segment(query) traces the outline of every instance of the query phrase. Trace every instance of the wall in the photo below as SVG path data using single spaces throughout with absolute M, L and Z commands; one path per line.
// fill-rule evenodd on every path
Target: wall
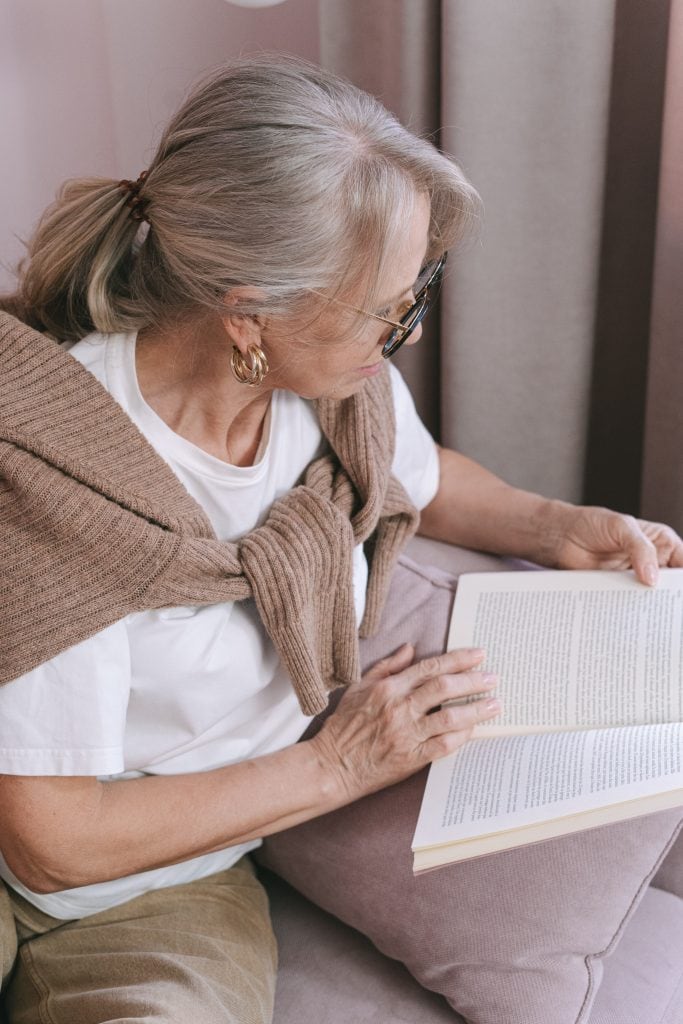
M 240 54 L 261 50 L 280 50 L 318 61 L 318 0 L 290 0 L 275 8 L 242 9 L 220 0 L 66 0 L 4 0 L 0 5 L 0 126 L 3 142 L 0 196 L 0 290 L 12 289 L 11 268 L 24 252 L 20 239 L 29 235 L 33 225 L 64 179 L 75 176 L 136 177 L 147 163 L 163 125 L 179 103 L 190 83 L 204 70 Z

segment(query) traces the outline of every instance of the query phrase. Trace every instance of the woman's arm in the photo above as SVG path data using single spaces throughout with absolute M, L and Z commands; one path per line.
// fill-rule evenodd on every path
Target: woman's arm
M 315 743 L 304 742 L 273 754 L 203 773 L 147 777 L 103 783 L 92 777 L 54 777 L 0 776 L 1 848 L 9 867 L 21 882 L 36 892 L 54 892 L 171 864 L 285 828 L 341 805 L 342 791 L 338 776 L 327 768 Z
M 436 497 L 422 512 L 420 530 L 421 535 L 479 550 L 525 558 L 543 565 L 571 569 L 624 569 L 632 567 L 640 581 L 650 586 L 656 583 L 658 566 L 683 566 L 683 542 L 676 532 L 664 524 L 642 520 L 601 507 L 576 505 L 548 498 L 510 486 L 472 460 L 452 450 L 439 448 L 440 484 Z
M 464 706 L 432 710 L 449 698 L 488 691 L 497 681 L 472 670 L 483 657 L 483 651 L 456 651 L 415 663 L 413 647 L 406 645 L 368 671 L 360 682 L 348 688 L 335 712 L 327 718 L 316 737 L 272 754 L 207 772 L 103 782 L 91 777 L 52 777 L 0 776 L 0 848 L 11 871 L 29 889 L 45 893 L 94 883 L 182 861 L 272 833 L 327 812 L 410 775 L 435 758 L 452 752 L 469 738 L 473 724 L 499 713 L 499 705 L 482 699 Z
M 557 502 L 511 486 L 474 461 L 455 451 L 438 446 L 440 473 L 439 489 L 434 499 L 422 512 L 419 533 L 424 536 L 469 548 L 504 555 L 511 555 L 545 564 L 550 561 L 554 539 L 554 528 L 562 502 Z

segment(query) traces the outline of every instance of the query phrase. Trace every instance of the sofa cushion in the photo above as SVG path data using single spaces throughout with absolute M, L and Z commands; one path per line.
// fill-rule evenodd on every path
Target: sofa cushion
M 677 839 L 662 865 L 653 878 L 652 885 L 678 896 L 683 900 L 683 831 Z M 683 1014 L 681 1019 L 683 1023 Z
M 273 925 L 278 942 L 279 963 L 273 1024 L 405 1024 L 464 1024 L 462 1018 L 455 1014 L 443 998 L 423 989 L 400 963 L 382 956 L 364 936 L 319 909 L 270 872 L 262 871 L 260 876 L 268 891 Z
M 682 811 L 669 811 L 453 865 L 414 878 L 410 847 L 427 771 L 335 812 L 269 838 L 257 855 L 260 862 L 279 874 L 315 903 L 367 935 L 382 953 L 403 962 L 422 985 L 445 996 L 452 1007 L 474 1024 L 587 1024 L 600 982 L 604 957 L 613 950 L 679 829 Z M 418 658 L 443 649 L 455 581 L 450 575 L 402 559 L 395 573 L 379 637 L 363 642 L 363 658 L 367 665 L 407 641 L 416 642 Z
M 276 876 L 264 870 L 260 874 L 269 894 L 273 924 L 278 942 L 280 957 L 273 1024 L 464 1024 L 464 1019 L 450 1009 L 445 1000 L 421 988 L 401 965 L 381 955 L 364 936 L 320 910 Z M 683 899 L 650 887 L 639 905 L 614 953 L 605 960 L 604 975 L 588 1024 L 680 1024 L 683 1020 Z

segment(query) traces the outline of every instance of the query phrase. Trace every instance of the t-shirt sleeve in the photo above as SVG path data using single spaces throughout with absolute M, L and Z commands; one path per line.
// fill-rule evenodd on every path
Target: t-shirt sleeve
M 439 461 L 436 445 L 431 435 L 420 419 L 411 394 L 400 373 L 394 365 L 390 364 L 389 368 L 392 385 L 396 424 L 396 443 L 392 471 L 394 475 L 403 485 L 412 501 L 419 510 L 427 506 L 436 495 L 439 484 Z
M 121 620 L 90 638 L 68 649 L 26 674 L 0 687 L 0 773 L 16 775 L 110 775 L 124 771 L 124 734 L 131 677 L 129 647 L 125 620 Z

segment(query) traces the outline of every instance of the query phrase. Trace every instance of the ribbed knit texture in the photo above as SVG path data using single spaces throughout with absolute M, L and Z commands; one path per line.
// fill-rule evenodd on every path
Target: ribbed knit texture
M 369 380 L 358 394 L 340 401 L 322 399 L 314 403 L 331 452 L 309 465 L 302 483 L 272 505 L 267 521 L 236 543 L 218 541 L 202 509 L 98 380 L 55 342 L 0 311 L 0 683 L 8 682 L 130 613 L 161 607 L 200 605 L 253 598 L 263 622 L 290 675 L 304 714 L 314 714 L 326 707 L 328 690 L 359 678 L 358 644 L 353 596 L 352 546 L 369 539 L 370 573 L 362 636 L 376 631 L 395 559 L 417 526 L 418 514 L 400 483 L 390 475 L 396 431 L 388 370 Z

